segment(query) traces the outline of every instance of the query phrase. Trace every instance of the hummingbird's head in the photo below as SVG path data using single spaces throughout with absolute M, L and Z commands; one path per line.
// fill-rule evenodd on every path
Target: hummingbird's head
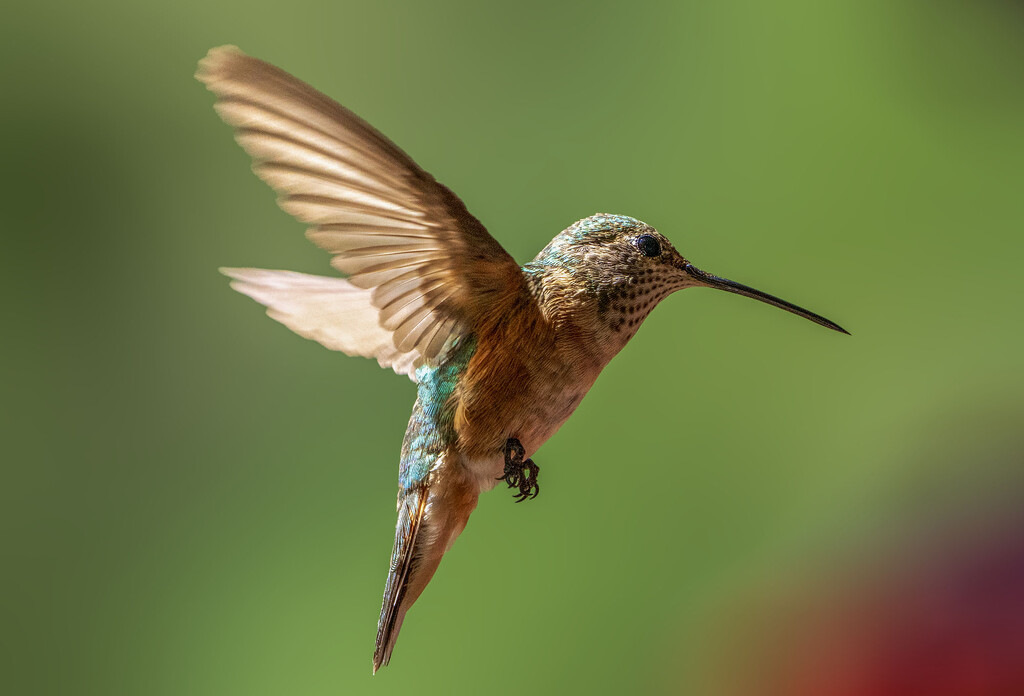
M 671 242 L 654 228 L 634 218 L 618 215 L 598 214 L 578 221 L 555 237 L 527 268 L 540 272 L 549 290 L 546 300 L 572 306 L 576 314 L 591 313 L 593 321 L 606 328 L 624 344 L 632 337 L 651 310 L 663 299 L 675 291 L 694 286 L 709 287 L 750 297 L 783 309 L 840 332 L 848 333 L 829 320 L 775 297 L 738 283 L 703 272 L 695 267 L 675 249 Z

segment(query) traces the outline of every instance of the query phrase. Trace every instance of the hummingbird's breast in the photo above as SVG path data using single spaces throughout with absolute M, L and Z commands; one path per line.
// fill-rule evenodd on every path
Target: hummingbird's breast
M 518 438 L 529 457 L 560 428 L 578 406 L 596 379 L 605 361 L 587 351 L 581 336 L 574 335 L 574 329 L 550 320 L 533 297 L 524 294 L 512 301 L 497 321 L 479 329 L 476 335 L 476 348 L 456 391 L 455 427 L 458 448 L 468 466 L 476 474 L 483 489 L 489 489 L 504 471 L 503 448 L 510 437 Z

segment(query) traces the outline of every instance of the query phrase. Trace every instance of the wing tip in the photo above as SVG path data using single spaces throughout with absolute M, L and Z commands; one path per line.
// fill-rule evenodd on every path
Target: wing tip
M 231 279 L 229 286 L 236 291 L 251 297 L 251 294 L 245 290 L 251 287 L 255 279 L 252 273 L 255 269 L 238 268 L 228 267 L 219 267 L 217 271 Z
M 226 44 L 209 49 L 207 53 L 198 63 L 198 67 L 194 75 L 197 80 L 208 86 L 213 81 L 222 75 L 234 61 L 240 58 L 248 58 L 248 56 L 236 46 L 231 44 Z
M 230 288 L 246 296 L 267 307 L 268 316 L 292 328 L 287 320 L 287 313 L 275 312 L 275 295 L 288 288 L 287 280 L 294 276 L 303 275 L 287 271 L 276 271 L 253 268 L 220 267 L 217 271 L 231 279 L 229 283 Z

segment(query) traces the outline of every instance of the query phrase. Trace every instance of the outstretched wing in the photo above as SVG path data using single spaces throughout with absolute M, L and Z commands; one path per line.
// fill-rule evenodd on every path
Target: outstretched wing
M 237 140 L 253 158 L 253 171 L 278 192 L 280 206 L 301 221 L 313 225 L 306 233 L 311 241 L 333 254 L 332 265 L 347 275 L 351 285 L 368 291 L 380 327 L 390 333 L 395 352 L 417 363 L 437 357 L 450 335 L 468 332 L 499 297 L 523 283 L 518 265 L 451 191 L 417 166 L 404 152 L 359 117 L 295 77 L 267 63 L 246 55 L 233 46 L 214 48 L 200 63 L 196 77 L 218 96 L 215 108 L 224 121 L 235 128 Z
M 318 342 L 325 347 L 351 355 L 376 359 L 382 367 L 391 368 L 398 374 L 406 375 L 415 380 L 415 371 L 424 358 L 416 351 L 401 353 L 394 345 L 392 333 L 378 324 L 378 311 L 371 301 L 371 291 L 356 287 L 344 278 L 316 276 L 289 271 L 254 269 L 220 268 L 221 272 L 233 279 L 232 288 L 266 306 L 268 315 L 300 335 Z

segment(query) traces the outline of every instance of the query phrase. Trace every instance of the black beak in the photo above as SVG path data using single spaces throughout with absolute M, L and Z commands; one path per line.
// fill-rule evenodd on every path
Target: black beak
M 755 299 L 795 314 L 830 329 L 849 335 L 847 331 L 833 322 L 821 316 L 778 298 L 742 284 L 701 271 L 688 262 L 683 268 L 688 274 L 703 285 Z

